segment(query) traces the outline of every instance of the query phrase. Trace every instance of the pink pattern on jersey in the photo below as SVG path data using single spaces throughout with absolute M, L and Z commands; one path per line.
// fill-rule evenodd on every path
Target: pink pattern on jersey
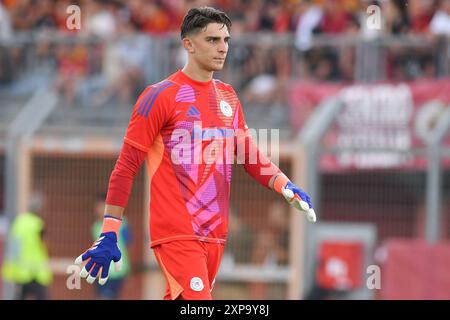
M 209 233 L 216 228 L 221 224 L 222 224 L 222 219 L 219 215 L 219 218 L 217 219 L 209 225 L 207 226 L 202 226 L 198 227 L 194 220 L 193 222 L 192 220 L 192 225 L 194 229 L 194 230 L 198 230 L 196 232 L 197 235 L 202 236 L 208 236 Z
M 222 223 L 222 219 L 220 216 L 217 220 L 207 227 L 208 233 L 213 230 Z
M 197 191 L 187 203 L 186 206 L 188 210 L 191 215 L 195 214 L 197 211 L 208 206 L 210 202 L 214 200 L 217 194 L 216 187 L 213 174 L 205 182 Z
M 217 172 L 221 174 L 223 176 L 225 176 L 224 168 L 224 164 L 216 164 L 216 168 Z
M 217 197 L 217 191 L 214 177 L 212 174 L 197 191 L 193 197 L 188 201 L 186 206 L 190 214 L 194 216 L 192 222 L 192 224 L 195 234 L 203 236 L 207 236 L 212 231 L 219 225 L 218 220 L 221 221 L 221 217 L 216 218 L 220 211 L 219 205 L 216 199 Z M 207 224 L 215 219 L 215 221 L 209 225 Z
M 193 88 L 189 85 L 187 84 L 183 84 L 185 85 L 182 85 L 177 93 L 175 100 L 177 102 L 194 102 L 196 101 L 195 97 L 195 93 Z
M 197 215 L 195 216 L 194 220 L 196 221 L 197 225 L 201 226 L 205 224 L 213 218 L 219 211 L 219 206 L 217 201 L 213 201 L 210 205 L 208 205 L 207 209 L 202 211 Z
M 175 146 L 179 145 L 180 141 L 173 139 L 172 141 L 172 137 L 166 137 L 164 140 L 165 146 L 169 152 L 172 159 L 176 162 L 175 166 L 181 166 L 188 175 L 191 180 L 195 183 L 197 183 L 198 177 L 198 165 L 193 163 L 195 147 L 195 144 L 191 143 L 190 139 L 187 140 L 189 141 L 183 140 L 189 144 L 189 146 L 184 146 L 182 149 L 190 148 L 190 157 L 183 159 L 188 161 L 183 161 L 179 158 L 184 156 L 176 152 L 172 152 Z M 183 129 L 190 133 L 192 132 L 193 128 L 193 123 L 189 121 L 178 121 L 176 124 L 176 129 Z M 202 143 L 200 141 L 196 143 Z

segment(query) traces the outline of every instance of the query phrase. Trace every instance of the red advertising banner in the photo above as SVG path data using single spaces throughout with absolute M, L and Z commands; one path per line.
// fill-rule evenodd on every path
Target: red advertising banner
M 320 160 L 320 168 L 325 171 L 337 171 L 349 169 L 424 168 L 426 164 L 425 159 L 412 155 L 409 150 L 426 147 L 425 139 L 427 135 L 436 125 L 450 104 L 450 79 L 393 84 L 389 83 L 364 85 L 354 85 L 305 83 L 301 82 L 293 85 L 290 92 L 291 124 L 294 132 L 298 133 L 314 111 L 326 99 L 333 98 L 343 104 L 335 120 L 321 142 L 324 147 L 336 147 L 342 151 L 335 155 L 329 154 L 322 156 Z M 444 140 L 443 145 L 450 146 L 450 133 Z

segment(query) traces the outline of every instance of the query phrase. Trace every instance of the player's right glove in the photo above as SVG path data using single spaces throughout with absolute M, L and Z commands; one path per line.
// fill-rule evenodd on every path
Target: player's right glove
M 75 263 L 81 265 L 85 262 L 87 262 L 80 274 L 81 277 L 86 278 L 88 283 L 92 284 L 100 273 L 99 285 L 104 285 L 108 279 L 111 261 L 114 261 L 114 266 L 116 271 L 120 270 L 122 266 L 122 255 L 117 243 L 118 241 L 118 237 L 121 221 L 121 219 L 111 216 L 105 214 L 102 229 L 99 239 L 84 253 L 75 259 Z

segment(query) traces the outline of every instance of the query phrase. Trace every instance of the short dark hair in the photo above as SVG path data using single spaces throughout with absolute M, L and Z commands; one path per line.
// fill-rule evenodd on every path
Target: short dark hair
M 210 7 L 205 6 L 205 7 L 194 8 L 190 9 L 183 19 L 181 27 L 181 39 L 185 38 L 189 33 L 195 32 L 204 28 L 210 23 L 221 23 L 225 25 L 228 29 L 230 31 L 232 23 L 229 17 L 223 12 L 217 9 Z

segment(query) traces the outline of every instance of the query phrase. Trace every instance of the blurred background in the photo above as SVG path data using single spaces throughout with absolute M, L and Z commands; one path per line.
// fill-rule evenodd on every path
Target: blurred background
M 145 88 L 183 67 L 186 57 L 179 40 L 179 26 L 189 7 L 208 5 L 224 10 L 233 21 L 232 38 L 225 69 L 214 76 L 233 85 L 238 93 L 250 128 L 279 129 L 279 167 L 312 196 L 319 222 L 313 225 L 291 210 L 280 197 L 251 180 L 240 166 L 235 167 L 232 186 L 229 238 L 213 294 L 215 299 L 450 299 L 450 130 L 450 0 L 367 0 L 129 0 L 74 1 L 62 0 L 0 0 L 0 261 L 2 276 L 0 296 L 4 299 L 25 298 L 72 299 L 161 299 L 166 285 L 148 245 L 148 182 L 144 168 L 136 178 L 126 213 L 128 229 L 123 231 L 123 248 L 128 248 L 128 265 L 125 273 L 116 275 L 116 286 L 104 291 L 77 279 L 73 259 L 92 243 L 98 221 L 99 201 L 106 190 L 137 95 Z

